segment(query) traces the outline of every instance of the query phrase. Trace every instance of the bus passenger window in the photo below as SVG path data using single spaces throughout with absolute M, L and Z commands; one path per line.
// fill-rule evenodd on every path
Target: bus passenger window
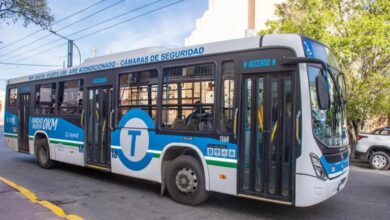
M 55 109 L 56 101 L 56 96 L 55 98 L 56 90 L 56 83 L 50 83 L 46 84 L 38 85 L 36 87 L 35 110 L 36 114 L 53 114 Z
M 162 112 L 162 127 L 166 129 L 193 131 L 209 131 L 214 129 L 214 98 L 215 84 L 214 80 L 215 70 L 215 65 L 211 64 L 200 64 L 183 67 L 176 67 L 164 69 L 163 76 Z
M 13 89 L 9 89 L 9 96 L 8 103 L 8 107 L 17 107 L 17 88 L 11 88 Z
M 74 113 L 80 114 L 82 110 L 83 96 L 83 89 L 84 85 L 83 80 L 71 80 L 73 81 L 59 82 L 58 112 L 64 114 L 76 114 Z
M 162 121 L 168 124 L 173 125 L 177 129 L 184 129 L 185 127 L 184 119 L 184 115 L 180 114 L 179 116 L 178 111 L 179 113 L 177 104 L 178 105 L 179 104 L 178 97 L 178 84 L 176 83 L 169 83 L 163 85 L 163 93 L 162 100 L 163 106 L 166 105 L 162 109 Z
M 125 113 L 126 114 L 129 109 L 135 108 L 139 108 L 148 113 L 153 120 L 156 120 L 157 104 L 157 90 L 158 70 L 153 70 L 149 71 L 146 71 L 129 73 L 120 75 L 120 79 L 119 110 L 119 121 Z
M 233 108 L 234 88 L 234 71 L 235 67 L 234 62 L 225 62 L 222 66 L 222 89 L 221 108 L 220 131 L 222 133 L 230 133 L 232 132 L 234 112 Z

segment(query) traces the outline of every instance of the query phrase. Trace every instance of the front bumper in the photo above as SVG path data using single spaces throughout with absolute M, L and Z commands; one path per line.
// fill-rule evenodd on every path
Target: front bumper
M 296 185 L 295 202 L 295 206 L 300 207 L 305 207 L 314 205 L 326 200 L 331 197 L 344 188 L 348 179 L 349 171 L 349 167 L 347 167 L 341 175 L 332 179 L 322 180 L 316 177 L 311 175 L 301 174 L 296 174 Z

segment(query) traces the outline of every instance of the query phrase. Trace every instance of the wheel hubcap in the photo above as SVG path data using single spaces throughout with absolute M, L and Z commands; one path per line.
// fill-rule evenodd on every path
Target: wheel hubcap
M 176 186 L 179 191 L 187 194 L 190 193 L 192 193 L 196 191 L 198 184 L 197 176 L 193 170 L 189 168 L 182 168 L 177 172 L 175 180 L 176 180 Z
M 376 168 L 380 169 L 386 166 L 387 164 L 387 159 L 382 155 L 375 155 L 373 159 L 373 164 Z

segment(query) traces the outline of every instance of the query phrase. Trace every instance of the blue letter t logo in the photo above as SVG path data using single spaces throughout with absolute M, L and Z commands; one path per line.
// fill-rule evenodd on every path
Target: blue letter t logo
M 130 155 L 130 156 L 134 156 L 135 152 L 136 136 L 140 136 L 141 135 L 141 131 L 139 131 L 129 130 L 128 133 L 131 137 L 132 136 L 131 142 Z

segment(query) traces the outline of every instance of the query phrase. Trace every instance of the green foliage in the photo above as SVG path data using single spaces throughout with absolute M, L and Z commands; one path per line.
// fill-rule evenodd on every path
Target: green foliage
M 276 14 L 278 19 L 267 22 L 267 29 L 259 32 L 259 34 L 280 33 L 296 33 L 303 34 L 326 44 L 332 48 L 340 62 L 342 70 L 346 75 L 347 79 L 347 85 L 349 94 L 347 107 L 348 117 L 350 121 L 363 121 L 371 115 L 390 115 L 390 1 L 386 0 L 289 0 L 285 3 L 277 4 L 276 9 Z
M 50 9 L 48 8 L 46 0 L 0 0 L 0 21 L 4 20 L 8 25 L 9 21 L 15 22 L 22 18 L 25 26 L 32 22 L 46 29 L 50 26 L 54 19 L 50 13 Z

